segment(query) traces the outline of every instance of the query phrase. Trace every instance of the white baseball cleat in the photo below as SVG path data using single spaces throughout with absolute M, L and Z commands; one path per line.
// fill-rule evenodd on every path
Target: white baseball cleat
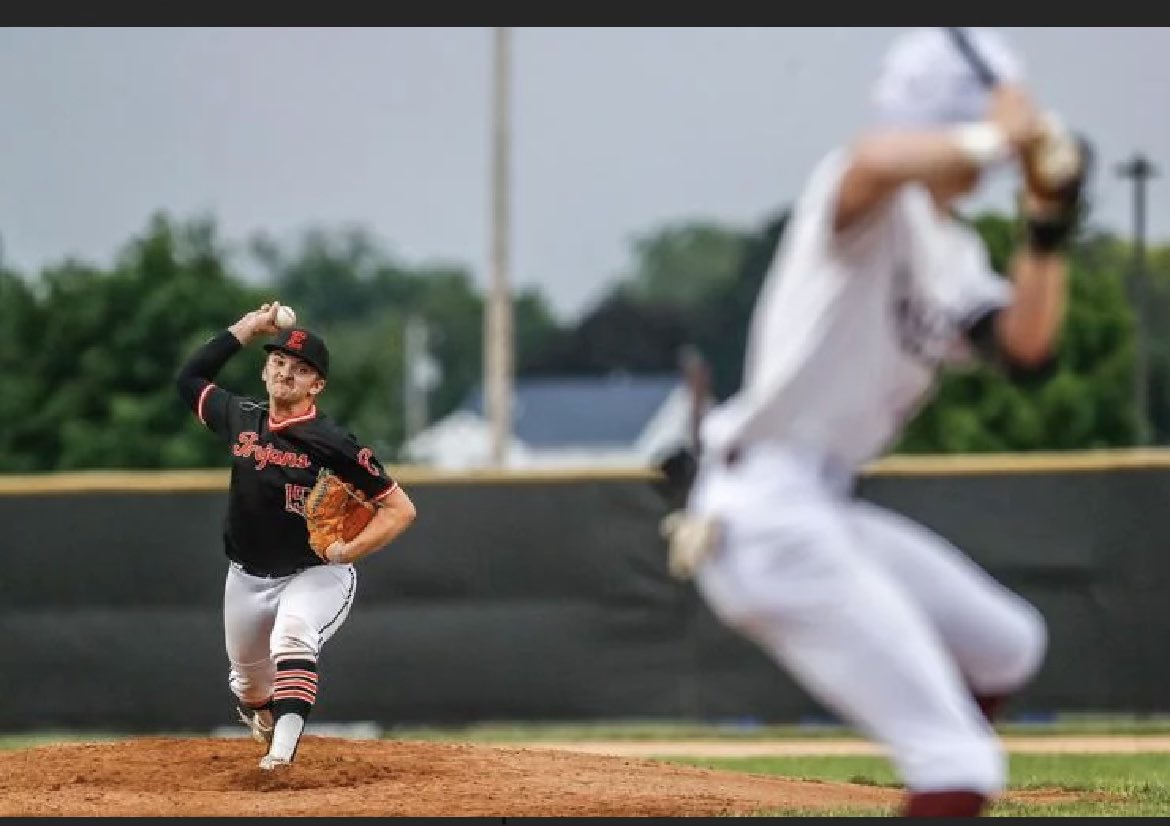
M 238 705 L 237 711 L 240 721 L 250 729 L 253 739 L 262 745 L 270 746 L 273 737 L 274 723 L 271 711 L 267 709 L 254 710 Z
M 259 762 L 259 769 L 267 771 L 271 771 L 290 766 L 292 762 L 290 759 L 280 757 L 270 754 L 266 754 Z

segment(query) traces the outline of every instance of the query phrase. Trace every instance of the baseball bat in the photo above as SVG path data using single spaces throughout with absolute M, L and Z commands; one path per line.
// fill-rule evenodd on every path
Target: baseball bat
M 1065 184 L 1080 172 L 1084 163 L 1078 146 L 1055 113 L 1049 112 L 1045 117 L 1049 131 L 1048 138 L 1033 158 L 1032 163 L 1043 181 L 1052 188 Z M 997 74 L 979 52 L 963 27 L 943 27 L 952 43 L 984 87 L 992 90 L 1000 81 Z
M 974 46 L 964 29 L 960 27 L 943 27 L 959 53 L 963 56 L 968 65 L 982 84 L 987 88 L 992 88 L 1000 82 L 998 76 Z

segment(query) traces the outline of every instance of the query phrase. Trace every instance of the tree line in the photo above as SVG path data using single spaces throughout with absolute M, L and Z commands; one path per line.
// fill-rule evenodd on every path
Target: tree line
M 258 303 L 276 296 L 328 339 L 334 365 L 321 406 L 394 461 L 405 437 L 403 329 L 411 316 L 427 320 L 440 379 L 427 398 L 432 421 L 459 407 L 482 377 L 483 300 L 469 268 L 454 264 L 414 266 L 399 260 L 362 229 L 312 230 L 284 246 L 261 234 L 238 248 L 224 242 L 210 217 L 177 220 L 160 212 L 105 267 L 70 259 L 33 273 L 0 269 L 0 363 L 5 383 L 0 398 L 0 472 L 114 468 L 223 467 L 227 456 L 176 398 L 172 376 L 192 349 Z M 667 224 L 634 238 L 626 267 L 600 302 L 572 322 L 559 322 L 538 290 L 521 290 L 514 297 L 515 359 L 517 376 L 675 372 L 682 348 L 697 348 L 711 365 L 716 395 L 723 399 L 738 387 L 750 310 L 787 224 L 786 207 L 747 228 L 700 221 Z M 1141 430 L 1135 399 L 1135 323 L 1129 299 L 1134 269 L 1130 243 L 1108 232 L 1085 228 L 1072 254 L 1072 286 L 1067 327 L 1060 343 L 1059 370 L 1041 383 L 1014 385 L 990 365 L 945 377 L 937 398 L 914 422 L 897 450 L 934 453 L 1076 449 L 1133 445 Z M 1147 305 L 1150 421 L 1155 442 L 1170 440 L 1170 248 L 1154 246 L 1148 253 L 1149 296 Z M 971 219 L 1002 269 L 1019 228 L 1008 216 L 984 214 Z M 220 380 L 240 392 L 262 395 L 260 348 L 252 348 L 229 363 Z M 260 271 L 245 278 L 244 261 Z

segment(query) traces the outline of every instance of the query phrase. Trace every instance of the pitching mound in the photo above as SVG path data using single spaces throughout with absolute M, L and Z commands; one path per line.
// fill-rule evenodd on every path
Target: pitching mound
M 306 735 L 293 766 L 272 774 L 256 767 L 263 750 L 250 740 L 146 738 L 110 743 L 65 743 L 0 753 L 0 816 L 602 816 L 678 816 L 741 815 L 786 808 L 897 807 L 898 790 L 841 783 L 804 781 L 693 768 L 640 759 L 574 753 L 540 748 L 500 748 L 482 745 L 391 741 L 355 741 Z

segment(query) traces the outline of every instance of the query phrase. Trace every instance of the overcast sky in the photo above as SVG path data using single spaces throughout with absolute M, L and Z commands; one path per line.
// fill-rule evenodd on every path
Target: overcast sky
M 450 261 L 469 266 L 481 288 L 488 280 L 491 28 L 344 29 L 340 28 L 0 29 L 0 233 L 6 262 L 28 272 L 71 255 L 103 264 L 161 208 L 179 219 L 210 212 L 228 241 L 241 241 L 261 229 L 285 241 L 310 226 L 364 225 L 405 264 Z M 749 228 L 793 197 L 813 161 L 866 120 L 869 84 L 895 28 L 520 28 L 513 31 L 512 203 L 511 276 L 516 285 L 539 287 L 561 318 L 573 318 L 597 299 L 629 263 L 630 239 L 676 221 L 700 217 Z M 1164 170 L 1150 185 L 1148 226 L 1152 241 L 1170 242 L 1170 28 L 1004 28 L 1026 59 L 1037 95 L 1093 136 L 1101 156 L 1097 221 L 1128 235 L 1132 227 L 1132 189 L 1112 168 L 1140 150 Z M 1010 190 L 1005 183 L 986 187 L 978 203 L 1007 207 Z

